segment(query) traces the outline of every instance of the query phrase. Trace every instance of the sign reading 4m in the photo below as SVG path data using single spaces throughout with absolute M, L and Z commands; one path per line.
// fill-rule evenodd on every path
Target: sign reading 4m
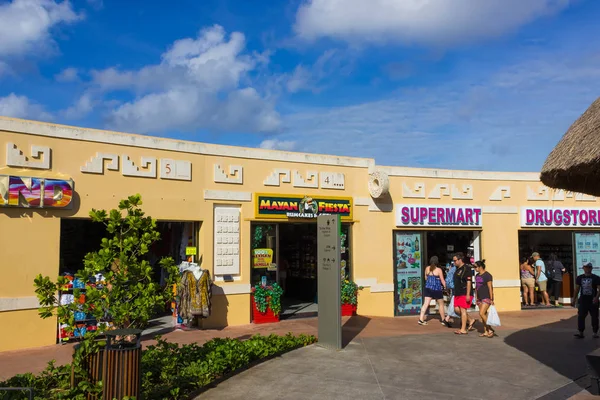
M 307 196 L 282 195 L 256 194 L 255 201 L 256 213 L 255 211 L 256 218 L 299 218 L 306 219 L 315 218 L 319 215 L 340 215 L 343 220 L 351 220 L 353 209 L 352 198 Z

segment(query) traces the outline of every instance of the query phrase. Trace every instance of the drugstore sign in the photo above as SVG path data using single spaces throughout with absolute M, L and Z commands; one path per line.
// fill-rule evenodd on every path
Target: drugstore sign
M 72 205 L 72 200 L 74 192 L 74 184 L 73 180 L 54 179 L 3 175 L 0 175 L 0 208 L 5 207 L 40 208 L 70 208 Z
M 521 207 L 521 227 L 600 227 L 600 208 L 535 208 Z
M 336 197 L 301 196 L 287 195 L 255 194 L 255 201 L 256 208 L 255 212 L 256 218 L 282 218 L 305 219 L 314 219 L 319 215 L 340 215 L 343 220 L 351 220 L 353 209 L 352 198 Z

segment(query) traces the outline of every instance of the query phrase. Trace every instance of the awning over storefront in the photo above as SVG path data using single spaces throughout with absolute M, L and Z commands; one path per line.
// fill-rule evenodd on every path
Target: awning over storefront
M 573 123 L 561 140 L 552 151 L 544 163 L 541 173 L 541 181 L 548 187 L 599 196 L 600 192 L 600 97 Z

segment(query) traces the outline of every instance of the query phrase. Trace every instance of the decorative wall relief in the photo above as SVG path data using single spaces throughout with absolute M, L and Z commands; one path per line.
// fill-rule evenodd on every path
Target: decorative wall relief
M 509 186 L 498 186 L 489 198 L 490 201 L 501 201 L 505 198 L 510 198 L 511 196 L 511 187 Z
M 86 164 L 80 168 L 80 171 L 85 173 L 104 174 L 104 161 L 106 160 L 110 161 L 106 167 L 108 170 L 115 171 L 119 171 L 119 157 L 117 154 L 109 153 L 105 153 L 97 152 L 96 156 L 92 157 L 90 161 L 86 162 Z
M 33 145 L 31 147 L 31 155 L 27 156 L 12 142 L 7 143 L 6 160 L 7 165 L 11 167 L 16 167 L 40 169 L 45 169 L 47 170 L 51 168 L 51 151 L 50 147 Z
M 263 182 L 265 186 L 280 186 L 281 183 L 291 183 L 290 174 L 290 169 L 277 168 L 266 178 L 267 179 Z
M 229 174 L 227 174 L 220 164 L 214 164 L 214 182 L 218 183 L 239 184 L 243 184 L 243 167 L 238 165 L 229 165 Z
M 369 175 L 368 187 L 369 193 L 372 198 L 376 199 L 385 196 L 389 194 L 389 178 L 388 174 L 382 171 L 375 171 Z
M 240 275 L 240 207 L 235 207 L 217 206 L 214 210 L 214 275 Z
M 575 196 L 575 200 L 577 201 L 586 202 L 594 202 L 598 199 L 596 197 L 581 193 L 577 193 Z
M 141 168 L 136 166 L 129 156 L 123 154 L 122 159 L 122 174 L 125 176 L 146 177 L 151 178 L 157 178 L 157 159 L 154 157 L 141 157 Z
M 534 191 L 528 184 L 527 189 L 527 200 L 530 201 L 548 201 L 550 200 L 549 191 L 547 187 L 545 186 L 539 186 L 537 190 L 538 191 Z
M 408 184 L 403 182 L 403 197 L 406 198 L 415 198 L 424 199 L 426 198 L 425 191 L 425 183 L 415 183 L 414 185 L 414 189 L 411 189 L 408 185 Z
M 428 196 L 429 199 L 441 199 L 441 196 L 450 196 L 450 186 L 447 184 L 437 184 L 430 192 Z
M 452 199 L 461 200 L 473 200 L 473 185 L 469 184 L 462 184 L 462 188 L 460 190 L 458 186 L 459 185 L 452 184 Z
M 72 180 L 68 180 L 28 177 L 0 175 L 0 206 L 32 208 L 69 208 L 72 201 L 74 184 Z
M 320 187 L 323 189 L 328 189 L 345 190 L 345 177 L 344 173 L 328 172 L 320 172 Z
M 190 161 L 181 160 L 165 159 L 160 159 L 160 179 L 179 180 L 192 181 L 192 165 Z
M 345 177 L 344 173 L 328 172 L 306 171 L 306 176 L 298 170 L 293 170 L 293 187 L 301 188 L 328 189 L 345 190 Z M 275 168 L 271 174 L 264 180 L 263 184 L 266 186 L 279 186 L 283 183 L 291 183 L 292 170 L 281 168 Z
M 299 171 L 295 170 L 294 173 L 293 186 L 303 188 L 319 188 L 319 176 L 317 172 L 313 171 L 308 171 L 306 176 L 308 176 L 306 180 L 300 175 Z

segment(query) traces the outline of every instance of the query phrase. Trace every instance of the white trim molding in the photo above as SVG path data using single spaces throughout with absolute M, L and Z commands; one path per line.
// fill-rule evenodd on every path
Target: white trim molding
M 230 191 L 206 190 L 204 190 L 204 200 L 228 201 L 251 202 L 252 200 L 252 192 Z
M 520 279 L 517 279 L 513 280 L 494 280 L 493 283 L 494 288 L 520 288 L 521 286 L 521 281 Z
M 39 301 L 36 296 L 31 296 L 27 297 L 3 298 L 0 298 L 0 312 L 10 311 L 29 310 L 36 309 L 40 307 Z
M 354 197 L 353 200 L 355 206 L 368 206 L 368 210 L 374 212 L 392 212 L 394 207 L 393 203 L 377 202 L 371 198 L 367 197 Z
M 523 181 L 540 182 L 540 175 L 536 172 L 501 172 L 479 171 L 451 170 L 401 167 L 389 166 L 391 167 L 378 166 L 378 170 L 387 173 L 389 176 L 404 177 L 434 178 L 447 179 L 489 180 L 510 181 Z
M 248 284 L 226 284 L 222 286 L 217 285 L 213 285 L 212 290 L 213 295 L 223 295 L 246 294 L 251 294 L 251 286 L 248 282 Z
M 369 287 L 371 293 L 375 293 L 392 292 L 394 291 L 394 283 L 378 283 L 377 278 L 360 278 L 355 280 L 355 282 L 358 286 Z

